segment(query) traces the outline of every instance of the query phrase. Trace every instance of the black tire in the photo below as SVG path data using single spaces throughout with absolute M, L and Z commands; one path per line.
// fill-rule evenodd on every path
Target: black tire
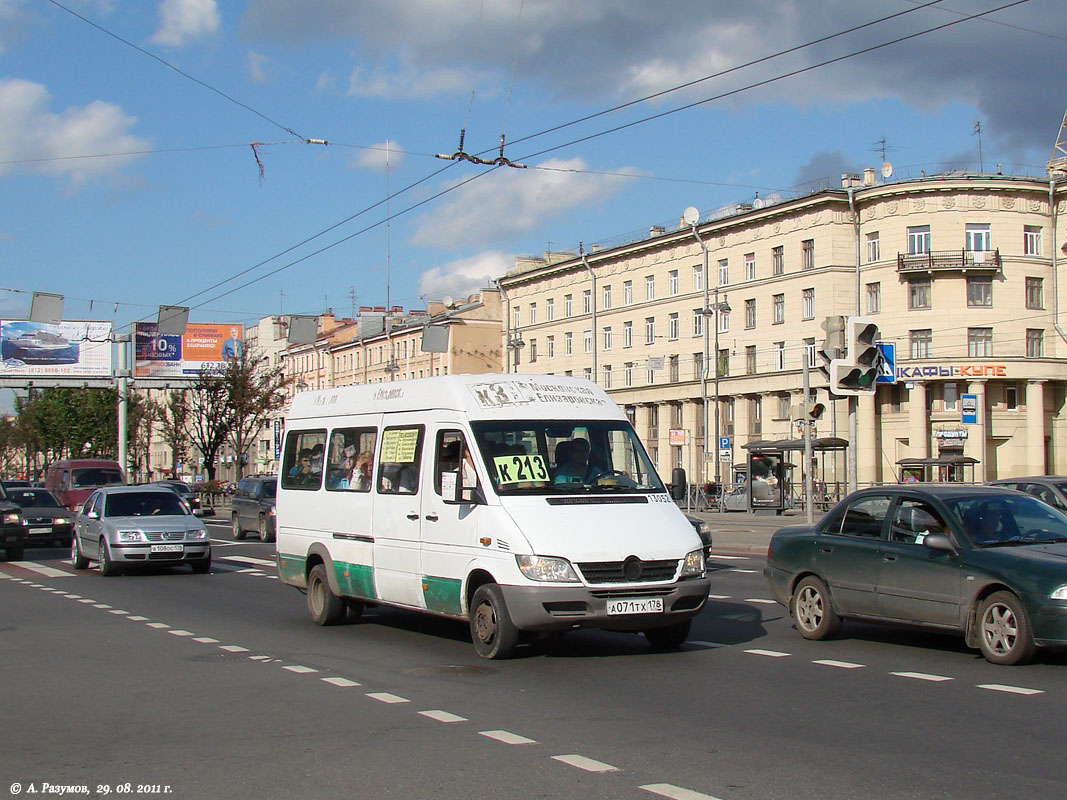
M 652 647 L 658 649 L 675 649 L 681 646 L 688 638 L 691 627 L 691 619 L 683 622 L 644 631 L 644 636 Z
M 271 543 L 275 541 L 275 535 L 273 530 L 271 530 L 266 515 L 260 515 L 258 525 L 258 530 L 261 541 L 264 542 Z
M 805 639 L 820 640 L 832 637 L 840 630 L 841 621 L 833 608 L 826 584 L 821 579 L 809 575 L 797 585 L 790 603 L 791 614 L 797 629 Z
M 13 546 L 6 548 L 5 554 L 8 561 L 19 561 L 23 559 L 24 555 L 24 546 Z
M 204 574 L 210 572 L 211 562 L 210 554 L 207 558 L 196 560 L 189 562 L 193 572 L 199 574 Z
M 511 620 L 499 585 L 492 583 L 480 586 L 475 592 L 471 602 L 469 621 L 472 640 L 477 653 L 483 658 L 492 659 L 505 659 L 513 656 L 518 644 L 519 632 Z
M 1001 591 L 993 594 L 984 600 L 979 609 L 976 621 L 979 644 L 982 654 L 989 662 L 1000 665 L 1021 665 L 1031 660 L 1037 650 L 1026 611 L 1017 597 L 1008 591 Z
M 325 565 L 320 563 L 315 565 L 308 574 L 307 585 L 307 604 L 309 613 L 315 623 L 319 625 L 336 625 L 344 618 L 346 608 L 344 600 L 336 595 L 332 590 L 329 583 Z
M 89 559 L 82 554 L 80 544 L 77 535 L 72 537 L 71 546 L 71 563 L 74 569 L 79 570 L 88 568 L 89 563 Z
M 113 576 L 119 574 L 120 570 L 119 566 L 112 560 L 108 546 L 106 541 L 102 538 L 99 543 L 100 550 L 99 563 L 100 572 L 102 576 Z
M 232 526 L 232 535 L 234 540 L 242 540 L 245 538 L 245 534 L 240 525 L 239 516 L 235 513 L 233 513 L 231 522 Z

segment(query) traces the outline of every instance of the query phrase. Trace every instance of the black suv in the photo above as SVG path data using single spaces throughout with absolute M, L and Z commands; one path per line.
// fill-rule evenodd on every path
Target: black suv
M 251 476 L 243 478 L 238 482 L 231 498 L 232 510 L 232 527 L 234 539 L 242 540 L 250 529 L 258 531 L 261 541 L 268 542 L 275 542 L 275 503 L 277 487 L 277 476 Z
M 23 559 L 26 536 L 26 529 L 23 522 L 20 506 L 8 499 L 5 489 L 0 484 L 0 548 L 4 548 L 8 561 L 15 561 Z

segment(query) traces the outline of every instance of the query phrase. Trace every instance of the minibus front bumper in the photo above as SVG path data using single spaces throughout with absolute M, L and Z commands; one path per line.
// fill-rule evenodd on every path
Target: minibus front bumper
M 682 622 L 698 614 L 706 602 L 710 589 L 710 581 L 707 577 L 687 579 L 666 585 L 618 587 L 556 586 L 542 584 L 535 586 L 501 586 L 509 614 L 514 625 L 522 631 L 563 631 L 586 627 L 617 631 L 643 631 L 647 629 Z M 657 598 L 662 601 L 662 610 L 642 613 L 639 609 L 655 604 Z

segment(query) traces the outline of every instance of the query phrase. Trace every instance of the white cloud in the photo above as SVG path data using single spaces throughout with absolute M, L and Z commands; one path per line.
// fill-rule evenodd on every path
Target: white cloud
M 197 39 L 205 38 L 213 35 L 218 31 L 221 19 L 216 0 L 162 0 L 159 7 L 161 26 L 151 38 L 153 43 L 174 47 L 182 47 Z
M 498 251 L 488 251 L 475 256 L 450 262 L 426 271 L 419 278 L 419 297 L 434 299 L 440 299 L 447 295 L 461 297 L 492 284 L 492 280 L 504 275 L 513 263 L 515 256 Z
M 406 155 L 395 141 L 387 140 L 387 141 L 371 145 L 363 150 L 353 159 L 352 164 L 357 167 L 371 169 L 377 171 L 385 171 L 387 167 L 393 169 L 401 165 Z
M 22 168 L 52 175 L 66 177 L 76 185 L 97 177 L 114 173 L 133 160 L 136 156 L 118 156 L 103 158 L 88 158 L 84 157 L 115 153 L 129 153 L 150 148 L 148 140 L 131 135 L 129 131 L 136 122 L 136 118 L 126 115 L 117 105 L 101 101 L 94 101 L 83 107 L 71 107 L 57 114 L 49 110 L 50 96 L 43 85 L 20 79 L 0 80 L 0 118 L 5 122 L 0 128 L 0 161 L 32 161 Z M 0 167 L 0 176 L 14 167 Z
M 419 70 L 409 64 L 395 70 L 383 69 L 368 70 L 358 67 L 351 73 L 347 92 L 349 96 L 367 99 L 392 99 L 415 100 L 428 98 L 444 94 L 459 94 L 471 91 L 474 76 L 465 70 L 442 67 L 431 70 Z
M 275 66 L 273 61 L 268 57 L 259 53 L 249 50 L 247 58 L 247 65 L 250 78 L 254 84 L 267 84 L 273 80 L 275 71 Z
M 440 200 L 433 210 L 415 220 L 413 244 L 440 249 L 482 245 L 526 233 L 573 208 L 601 203 L 620 191 L 628 179 L 619 175 L 590 174 L 583 159 L 576 158 L 568 160 L 549 160 L 529 169 L 502 168 L 455 190 Z M 620 168 L 615 173 L 638 174 L 634 168 Z

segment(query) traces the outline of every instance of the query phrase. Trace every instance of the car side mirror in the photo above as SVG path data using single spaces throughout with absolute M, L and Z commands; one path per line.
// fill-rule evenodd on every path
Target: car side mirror
M 685 499 L 687 494 L 687 483 L 686 474 L 684 468 L 674 468 L 672 472 L 672 483 L 670 489 L 672 499 L 679 502 Z
M 926 535 L 923 539 L 922 545 L 930 550 L 945 551 L 955 553 L 956 549 L 948 536 L 943 533 L 932 533 Z

